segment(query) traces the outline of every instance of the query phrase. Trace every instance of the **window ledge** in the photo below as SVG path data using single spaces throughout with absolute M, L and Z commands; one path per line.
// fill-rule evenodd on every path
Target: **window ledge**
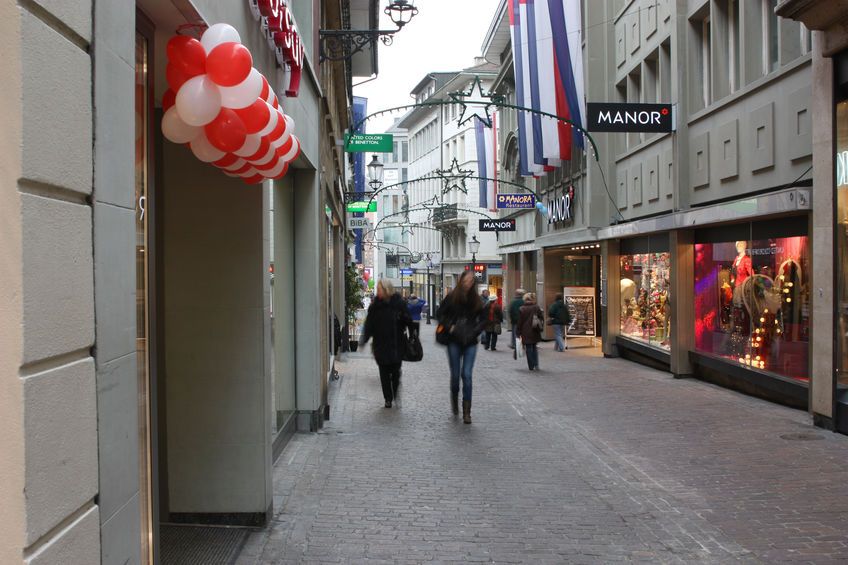
M 701 120 L 718 112 L 737 101 L 771 85 L 786 76 L 794 72 L 801 67 L 811 64 L 812 57 L 810 52 L 793 61 L 778 70 L 758 79 L 745 87 L 714 102 L 709 106 L 690 115 L 686 125 L 692 125 Z

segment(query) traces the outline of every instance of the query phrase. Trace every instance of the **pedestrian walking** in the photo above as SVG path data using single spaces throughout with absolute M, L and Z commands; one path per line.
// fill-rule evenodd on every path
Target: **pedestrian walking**
M 511 341 L 510 348 L 515 350 L 516 344 L 517 332 L 519 317 L 519 312 L 524 303 L 523 300 L 523 296 L 525 293 L 524 289 L 519 288 L 515 290 L 514 297 L 510 303 L 508 309 L 509 319 L 511 326 Z
M 536 295 L 533 293 L 528 293 L 523 296 L 523 306 L 520 307 L 519 316 L 519 334 L 525 348 L 528 367 L 531 371 L 539 369 L 539 364 L 537 344 L 541 341 L 541 337 L 544 326 L 544 314 L 536 302 Z
M 393 400 L 397 399 L 400 386 L 402 360 L 407 343 L 406 333 L 407 327 L 412 332 L 412 321 L 405 304 L 400 295 L 396 293 L 391 283 L 385 279 L 380 279 L 377 284 L 377 295 L 368 310 L 360 343 L 363 345 L 373 338 L 372 352 L 378 367 L 386 408 L 391 408 Z
M 450 371 L 451 408 L 454 414 L 458 414 L 458 399 L 460 378 L 462 382 L 462 392 L 463 422 L 471 425 L 472 373 L 480 334 L 485 323 L 482 301 L 477 291 L 475 274 L 470 271 L 464 271 L 460 277 L 456 287 L 442 300 L 437 317 L 440 325 L 447 333 L 447 348 Z
M 414 294 L 412 294 L 407 302 L 407 309 L 411 318 L 413 331 L 418 335 L 420 328 L 420 323 L 423 309 L 428 303 L 424 300 L 419 298 Z
M 549 320 L 554 329 L 555 341 L 555 351 L 563 351 L 567 349 L 567 341 L 566 330 L 571 322 L 571 317 L 568 308 L 563 299 L 563 294 L 556 294 L 554 303 L 550 306 L 548 312 Z
M 485 349 L 495 351 L 498 337 L 501 332 L 501 327 L 503 320 L 503 311 L 498 302 L 496 297 L 492 296 L 484 306 L 484 316 L 485 320 L 483 344 Z

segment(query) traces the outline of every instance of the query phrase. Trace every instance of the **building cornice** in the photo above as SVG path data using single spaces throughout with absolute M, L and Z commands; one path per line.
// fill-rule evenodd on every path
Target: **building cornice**
M 830 56 L 843 49 L 848 48 L 848 0 L 781 0 L 775 10 L 776 14 L 781 17 L 798 21 L 805 25 L 809 29 L 824 32 L 822 51 L 823 55 Z

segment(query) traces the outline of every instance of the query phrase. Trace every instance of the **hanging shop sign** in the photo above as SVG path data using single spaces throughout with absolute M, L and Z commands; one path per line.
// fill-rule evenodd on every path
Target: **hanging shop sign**
M 549 199 L 547 207 L 548 213 L 548 225 L 559 222 L 572 221 L 574 216 L 574 186 L 569 186 L 567 190 L 562 194 L 551 199 Z
M 480 219 L 478 229 L 482 232 L 512 232 L 516 230 L 516 221 L 513 217 L 512 219 L 500 219 L 496 220 L 484 219 Z
M 478 283 L 482 283 L 487 282 L 487 268 L 486 264 L 475 264 L 473 265 L 466 265 L 465 268 L 466 271 L 473 269 L 475 277 Z
M 348 229 L 354 230 L 359 229 L 371 229 L 371 222 L 368 218 L 362 217 L 348 217 L 347 221 L 347 225 Z
M 297 97 L 301 80 L 304 57 L 304 47 L 292 12 L 286 0 L 248 0 L 249 6 L 254 17 L 260 24 L 269 46 L 274 53 L 277 63 L 284 71 L 285 96 L 290 97 Z
M 593 132 L 625 132 L 629 133 L 644 132 L 654 132 L 663 133 L 673 131 L 673 109 L 671 104 L 610 103 L 587 103 L 587 130 Z
M 410 268 L 402 268 L 404 269 L 400 269 L 401 276 L 406 277 L 410 277 L 414 274 L 414 270 Z
M 168 61 L 166 76 L 169 87 L 163 97 L 164 116 L 161 124 L 163 135 L 172 143 L 187 144 L 198 159 L 218 167 L 228 176 L 242 178 L 247 184 L 257 184 L 266 179 L 281 179 L 301 152 L 300 141 L 293 135 L 295 122 L 281 110 L 277 98 L 264 76 L 252 66 L 253 60 L 249 50 L 242 44 L 238 31 L 226 24 L 215 24 L 206 30 L 199 41 L 187 36 L 175 36 L 167 44 Z
M 370 203 L 366 201 L 358 201 L 356 202 L 351 202 L 347 204 L 346 208 L 348 212 L 358 213 L 373 212 L 377 211 L 377 201 L 371 201 Z
M 345 134 L 345 152 L 360 152 L 391 153 L 393 150 L 393 134 Z
M 536 204 L 534 194 L 511 194 L 497 194 L 496 203 L 498 209 L 517 209 L 534 208 Z

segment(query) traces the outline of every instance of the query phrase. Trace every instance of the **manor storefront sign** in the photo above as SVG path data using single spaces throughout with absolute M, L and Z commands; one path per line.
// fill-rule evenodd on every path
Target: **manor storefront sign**
M 570 186 L 563 194 L 554 197 L 548 200 L 548 225 L 560 222 L 569 222 L 573 220 L 574 214 L 574 187 Z
M 304 47 L 289 4 L 290 0 L 247 0 L 251 11 L 255 19 L 260 22 L 261 28 L 270 47 L 274 53 L 278 65 L 285 70 L 284 88 L 286 97 L 298 97 L 304 58 Z
M 479 231 L 484 232 L 495 232 L 516 231 L 516 221 L 513 217 L 513 219 L 492 220 L 488 219 L 479 219 Z
M 628 133 L 643 132 L 651 132 L 664 133 L 673 131 L 673 113 L 671 104 L 606 103 L 587 103 L 587 130 L 595 132 L 624 132 Z
M 510 194 L 497 194 L 496 203 L 498 209 L 518 209 L 535 208 L 535 194 Z

